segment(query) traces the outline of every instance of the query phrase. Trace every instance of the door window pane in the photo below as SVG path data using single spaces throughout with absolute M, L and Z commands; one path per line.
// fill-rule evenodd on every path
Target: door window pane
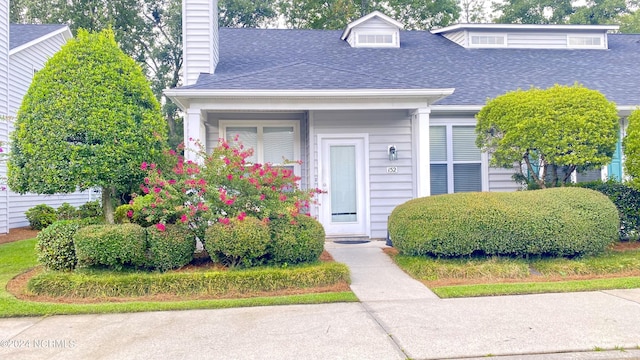
M 250 148 L 254 150 L 254 155 L 246 159 L 247 162 L 252 163 L 256 163 L 257 159 L 256 155 L 258 143 L 258 134 L 257 127 L 226 127 L 226 139 L 231 140 L 238 136 L 238 140 L 243 144 L 245 148 Z
M 283 159 L 294 161 L 294 149 L 294 127 L 263 127 L 263 138 L 264 160 L 265 163 L 279 164 L 283 163 Z
M 454 192 L 478 192 L 482 191 L 481 163 L 476 163 L 474 164 L 453 164 L 454 180 Z
M 431 161 L 447 161 L 446 127 L 442 126 L 431 126 L 430 129 L 430 153 Z
M 447 164 L 431 164 L 430 168 L 431 170 L 431 195 L 435 195 L 444 194 L 448 193 L 447 189 L 448 185 L 447 172 Z
M 331 198 L 331 208 L 332 222 L 357 222 L 357 204 L 356 181 L 356 148 L 352 145 L 335 145 L 330 147 L 330 167 L 331 181 L 329 190 Z
M 481 161 L 481 154 L 480 150 L 476 145 L 476 138 L 475 127 L 471 126 L 455 126 L 452 128 L 453 152 L 453 161 Z

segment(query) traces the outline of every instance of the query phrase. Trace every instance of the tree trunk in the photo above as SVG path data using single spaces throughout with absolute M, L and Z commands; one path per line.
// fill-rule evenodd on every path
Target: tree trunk
M 115 189 L 112 187 L 102 187 L 102 205 L 104 217 L 107 224 L 114 224 L 114 211 L 113 204 L 112 200 L 115 194 Z

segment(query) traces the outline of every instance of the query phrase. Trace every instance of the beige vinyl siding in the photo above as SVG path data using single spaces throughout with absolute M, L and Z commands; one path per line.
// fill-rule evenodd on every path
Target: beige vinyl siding
M 218 61 L 218 43 L 217 8 L 212 0 L 190 0 L 183 3 L 183 44 L 184 60 L 183 69 L 184 85 L 190 85 L 195 83 L 200 73 L 212 73 Z
M 413 154 L 410 115 L 404 110 L 390 111 L 314 111 L 312 116 L 314 120 L 314 134 L 358 134 L 367 133 L 369 137 L 369 166 L 371 238 L 378 239 L 385 238 L 387 230 L 387 217 L 396 206 L 412 199 L 414 193 Z M 396 145 L 398 152 L 398 161 L 388 161 L 387 149 L 388 145 Z M 387 174 L 386 168 L 391 166 L 398 167 L 398 172 L 394 174 Z M 313 144 L 314 154 L 314 159 L 317 159 L 317 144 Z M 314 162 L 316 177 L 317 175 L 317 162 Z

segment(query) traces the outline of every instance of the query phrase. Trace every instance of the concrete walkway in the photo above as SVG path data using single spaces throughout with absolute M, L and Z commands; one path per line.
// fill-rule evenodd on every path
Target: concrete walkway
M 352 290 L 361 298 L 361 303 L 286 306 L 231 309 L 101 315 L 56 316 L 37 318 L 0 319 L 0 359 L 406 359 L 481 358 L 490 355 L 503 359 L 640 359 L 640 290 L 625 290 L 579 293 L 491 297 L 442 300 L 398 269 L 382 252 L 383 243 L 373 242 L 364 244 L 344 245 L 327 243 L 326 247 L 338 261 L 346 262 L 352 270 Z

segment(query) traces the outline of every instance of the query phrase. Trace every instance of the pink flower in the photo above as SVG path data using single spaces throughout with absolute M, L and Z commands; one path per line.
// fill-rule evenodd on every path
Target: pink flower
M 141 186 L 141 190 L 146 194 L 150 193 L 149 192 L 149 189 L 147 187 L 143 186 Z
M 283 202 L 287 200 L 287 196 L 283 194 L 284 195 L 280 195 L 279 200 Z
M 155 188 L 153 189 L 155 193 L 159 193 L 161 192 L 161 188 L 157 187 L 153 187 Z
M 230 220 L 227 218 L 223 218 L 219 220 L 219 222 L 225 225 L 229 224 Z
M 176 182 L 177 181 L 173 179 L 169 179 L 171 180 L 168 180 L 168 182 L 170 185 L 174 185 Z
M 260 196 L 260 200 L 263 201 L 265 200 L 266 196 L 265 194 L 261 194 Z
M 226 165 L 229 165 L 230 163 L 230 159 L 226 157 L 223 159 L 223 160 Z
M 142 162 L 141 167 L 140 165 L 141 170 L 146 170 L 148 165 L 146 162 Z
M 183 214 L 180 220 L 182 223 L 186 223 L 188 220 L 187 216 L 184 214 Z
M 170 148 L 169 153 L 170 155 L 175 156 L 176 154 L 175 150 L 171 149 Z
M 227 177 L 228 180 L 231 181 L 233 180 L 233 175 L 232 174 L 228 174 Z
M 246 213 L 245 212 L 241 212 L 238 216 L 239 217 L 237 217 L 239 221 L 243 221 L 245 218 L 246 217 Z
M 228 200 L 224 201 L 226 205 L 233 205 L 233 204 L 235 201 L 236 200 L 232 198 L 230 199 L 226 199 Z
M 133 216 L 133 210 L 128 210 L 127 212 L 127 216 L 128 218 L 132 218 Z
M 166 229 L 165 225 L 161 223 L 157 223 L 159 224 L 156 224 L 156 227 L 159 231 L 164 232 Z

